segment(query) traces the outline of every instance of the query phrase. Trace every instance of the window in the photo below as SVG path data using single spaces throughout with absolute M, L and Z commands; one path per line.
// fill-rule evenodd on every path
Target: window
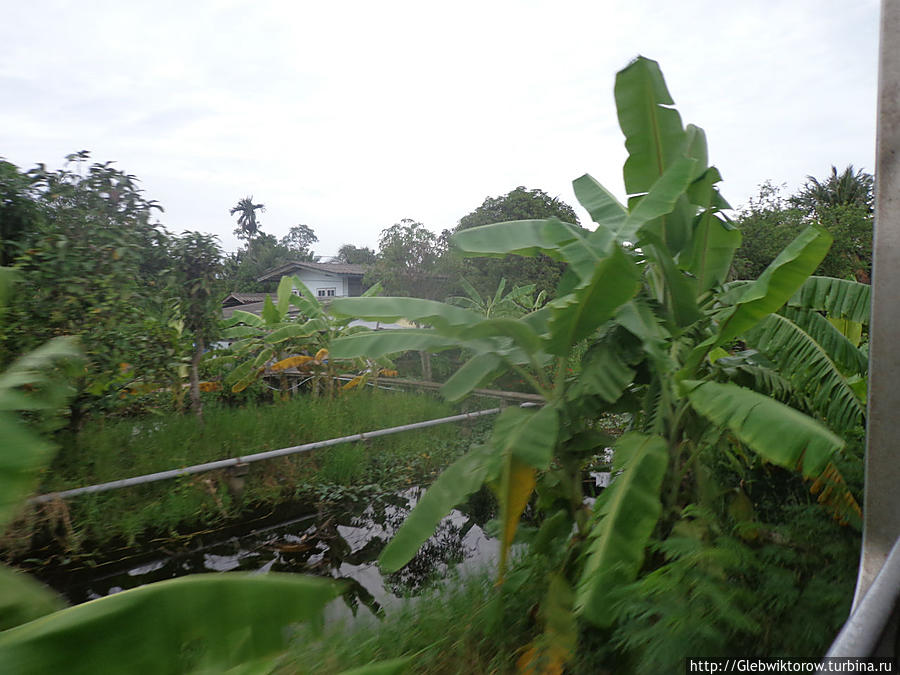
M 321 298 L 322 297 L 334 297 L 336 288 L 317 288 L 317 296 Z

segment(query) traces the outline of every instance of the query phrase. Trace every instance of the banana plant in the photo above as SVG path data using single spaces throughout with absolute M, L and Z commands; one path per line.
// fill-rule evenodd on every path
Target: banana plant
M 390 573 L 408 562 L 448 510 L 487 483 L 499 497 L 502 547 L 500 577 L 523 510 L 535 496 L 542 523 L 534 548 L 565 553 L 551 581 L 554 622 L 527 652 L 529 668 L 544 656 L 559 666 L 562 651 L 571 650 L 574 621 L 558 621 L 560 611 L 604 629 L 615 621 L 614 591 L 640 574 L 651 535 L 671 532 L 689 506 L 726 495 L 732 486 L 712 486 L 705 463 L 723 447 L 738 446 L 814 481 L 837 471 L 830 461 L 845 445 L 836 432 L 858 423 L 864 409 L 845 378 L 865 365 L 835 330 L 827 332 L 823 313 L 862 322 L 861 291 L 810 276 L 830 248 L 831 236 L 818 226 L 803 231 L 754 282 L 726 283 L 741 236 L 722 211 L 731 208 L 719 192 L 720 172 L 709 164 L 704 130 L 681 121 L 657 63 L 641 56 L 618 74 L 614 93 L 628 156 L 624 166 L 625 204 L 588 174 L 573 181 L 575 195 L 597 225 L 591 232 L 556 219 L 513 221 L 459 231 L 451 241 L 463 254 L 472 256 L 547 255 L 568 265 L 553 301 L 518 319 L 494 317 L 448 304 L 413 298 L 352 298 L 335 300 L 333 312 L 387 322 L 404 318 L 428 327 L 350 336 L 335 341 L 331 354 L 342 358 L 377 357 L 411 349 L 436 351 L 463 346 L 472 357 L 442 386 L 443 395 L 455 401 L 506 372 L 516 371 L 545 401 L 539 409 L 508 408 L 499 416 L 488 444 L 472 448 L 434 482 L 380 556 L 381 568 Z M 614 447 L 613 481 L 589 510 L 582 494 L 581 469 L 609 445 Z M 599 431 L 597 419 L 609 412 L 630 413 L 630 430 L 616 440 Z M 566 369 L 575 345 L 588 341 L 577 377 Z M 775 384 L 785 387 L 785 402 L 772 395 Z
M 287 574 L 204 574 L 151 584 L 71 607 L 50 590 L 19 571 L 0 565 L 0 672 L 18 675 L 36 675 L 49 672 L 84 673 L 270 673 L 276 669 L 287 646 L 291 626 L 302 623 L 322 625 L 325 605 L 339 595 L 341 585 L 327 579 Z M 59 365 L 76 362 L 82 354 L 71 337 L 58 337 L 13 362 L 0 376 L 0 512 L 0 531 L 5 530 L 38 484 L 39 476 L 47 469 L 56 449 L 34 430 L 34 415 L 58 413 L 73 390 L 57 379 Z M 358 673 L 399 673 L 406 667 L 406 659 L 363 666 Z M 14 277 L 12 269 L 0 267 L 0 317 Z M 26 424 L 21 413 L 32 415 L 32 425 Z
M 493 296 L 482 297 L 474 287 L 465 279 L 461 278 L 459 283 L 466 294 L 465 296 L 452 296 L 446 299 L 448 303 L 482 313 L 486 318 L 519 317 L 542 306 L 546 299 L 546 294 L 543 290 L 535 297 L 535 284 L 517 286 L 504 295 L 507 280 L 502 277 Z
M 370 371 L 372 367 L 362 358 L 339 364 L 329 357 L 329 345 L 339 336 L 367 330 L 363 328 L 348 326 L 350 319 L 334 318 L 320 302 L 296 276 L 285 276 L 280 280 L 275 302 L 267 295 L 260 316 L 237 309 L 224 326 L 223 337 L 234 340 L 230 355 L 214 357 L 221 362 L 232 362 L 237 364 L 224 381 L 234 393 L 240 392 L 266 373 L 274 374 L 281 373 L 282 390 L 287 391 L 287 382 L 283 372 L 290 368 L 297 368 L 310 374 L 319 389 L 333 393 L 339 365 L 345 369 Z M 375 285 L 366 291 L 363 297 L 371 297 L 380 292 L 380 285 Z

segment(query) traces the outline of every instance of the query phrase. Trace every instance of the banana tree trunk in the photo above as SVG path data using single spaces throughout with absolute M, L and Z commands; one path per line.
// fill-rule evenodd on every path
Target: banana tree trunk
M 420 351 L 420 356 L 422 375 L 422 379 L 427 382 L 432 382 L 431 356 L 430 352 Z

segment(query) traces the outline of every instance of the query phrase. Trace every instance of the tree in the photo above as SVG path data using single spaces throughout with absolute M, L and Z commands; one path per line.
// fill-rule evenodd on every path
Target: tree
M 824 208 L 839 206 L 855 206 L 872 213 L 874 205 L 874 177 L 861 169 L 855 172 L 852 163 L 842 173 L 838 174 L 836 167 L 832 166 L 830 175 L 821 181 L 812 176 L 807 176 L 807 183 L 788 201 L 808 214 L 813 214 Z
M 426 228 L 422 223 L 409 219 L 404 219 L 381 232 L 379 239 L 379 251 L 375 262 L 366 275 L 366 282 L 380 282 L 387 293 L 392 295 L 434 298 L 446 296 L 447 279 L 443 272 L 441 263 L 447 251 L 445 241 Z
M 227 289 L 232 292 L 261 292 L 269 290 L 271 285 L 258 281 L 259 277 L 271 269 L 297 259 L 297 254 L 280 243 L 274 236 L 264 233 L 260 233 L 252 240 L 247 242 L 245 246 L 226 258 L 223 275 Z
M 316 258 L 311 248 L 313 243 L 318 242 L 318 238 L 310 226 L 299 224 L 290 228 L 289 232 L 279 241 L 280 245 L 289 251 L 293 260 L 314 262 Z
M 0 265 L 8 265 L 21 250 L 21 245 L 29 235 L 36 230 L 41 213 L 38 207 L 33 185 L 28 176 L 20 172 L 16 166 L 8 162 L 0 160 Z
M 367 247 L 357 247 L 351 244 L 343 244 L 340 248 L 336 257 L 336 261 L 341 263 L 350 264 L 370 265 L 376 263 L 376 255 L 375 251 Z
M 0 336 L 0 362 L 8 362 L 16 354 L 23 353 L 59 334 L 81 336 L 87 364 L 75 381 L 77 392 L 72 407 L 71 423 L 76 426 L 87 411 L 107 410 L 120 406 L 134 380 L 152 382 L 166 378 L 179 347 L 177 333 L 147 308 L 169 294 L 170 240 L 163 227 L 150 221 L 154 210 L 161 210 L 157 203 L 144 197 L 136 178 L 115 168 L 111 161 L 52 172 L 42 165 L 26 173 L 31 189 L 18 192 L 19 199 L 31 202 L 19 206 L 37 214 L 12 250 L 11 262 L 21 276 L 20 292 L 10 302 L 8 325 Z M 69 156 L 85 161 L 87 152 Z
M 796 195 L 786 198 L 782 194 L 782 188 L 767 182 L 760 186 L 759 196 L 751 199 L 749 205 L 740 212 L 735 224 L 743 234 L 743 243 L 735 254 L 734 269 L 739 278 L 756 278 L 786 245 L 810 223 L 815 223 L 825 228 L 832 236 L 834 241 L 828 253 L 815 274 L 840 278 L 852 278 L 868 284 L 871 272 L 872 252 L 873 218 L 864 198 L 861 202 L 852 199 L 849 203 L 832 203 L 827 195 L 819 202 L 813 200 L 808 189 L 804 188 Z
M 200 397 L 198 367 L 206 346 L 213 338 L 219 322 L 221 308 L 216 288 L 222 267 L 221 254 L 215 235 L 209 235 L 198 232 L 186 232 L 173 244 L 173 255 L 176 275 L 185 327 L 192 333 L 194 344 L 190 374 L 190 390 L 192 411 L 202 419 L 202 402 Z
M 523 258 L 519 256 L 510 256 L 500 259 L 467 259 L 463 262 L 462 273 L 482 295 L 493 293 L 502 278 L 506 278 L 511 286 L 534 284 L 539 292 L 554 294 L 564 268 L 563 264 L 543 255 L 536 258 Z M 556 197 L 551 197 L 539 188 L 530 190 L 520 186 L 505 195 L 487 198 L 477 209 L 460 219 L 455 231 L 459 232 L 474 227 L 505 221 L 520 221 L 555 217 L 565 222 L 578 225 L 578 219 L 572 207 Z
M 234 229 L 234 234 L 240 239 L 252 240 L 259 233 L 260 225 L 257 219 L 256 212 L 258 210 L 264 212 L 266 207 L 262 204 L 254 204 L 252 195 L 239 200 L 237 205 L 230 210 L 231 215 L 238 214 L 238 227 Z

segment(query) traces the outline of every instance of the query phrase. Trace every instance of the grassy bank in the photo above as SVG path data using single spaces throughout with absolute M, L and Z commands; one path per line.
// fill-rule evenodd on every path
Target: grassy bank
M 467 673 L 513 673 L 519 652 L 540 631 L 531 610 L 543 591 L 540 582 L 519 588 L 515 593 L 501 592 L 494 586 L 496 570 L 486 570 L 448 579 L 417 597 L 388 610 L 385 618 L 380 621 L 367 614 L 350 621 L 343 621 L 328 625 L 321 637 L 312 631 L 300 632 L 276 673 L 281 674 L 324 674 L 338 673 L 366 664 L 401 657 L 411 657 L 409 672 L 436 674 Z
M 429 479 L 468 447 L 472 427 L 452 424 L 251 464 L 247 475 L 237 482 L 224 470 L 97 494 L 91 494 L 27 510 L 3 543 L 8 552 L 22 552 L 34 532 L 50 535 L 68 547 L 101 546 L 116 539 L 131 543 L 146 534 L 175 534 L 180 530 L 219 523 L 253 508 L 290 500 L 319 501 L 344 497 L 348 491 L 387 491 Z M 207 406 L 203 425 L 190 415 L 91 422 L 77 435 L 59 438 L 62 448 L 40 487 L 41 492 L 54 491 L 336 437 L 450 415 L 455 410 L 432 397 L 404 393 L 360 392 L 331 400 L 304 396 L 284 403 L 233 408 Z

